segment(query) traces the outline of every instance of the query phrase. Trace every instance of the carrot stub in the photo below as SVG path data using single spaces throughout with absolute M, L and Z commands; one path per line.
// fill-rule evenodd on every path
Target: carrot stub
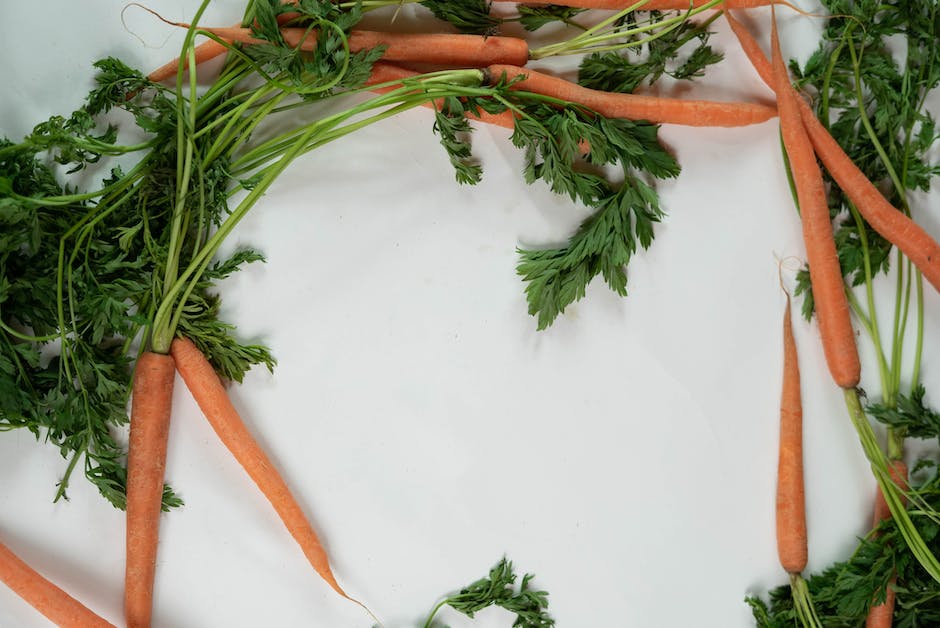
M 827 364 L 834 381 L 842 388 L 854 388 L 860 380 L 860 363 L 839 261 L 833 236 L 833 231 L 822 174 L 799 112 L 799 97 L 792 86 L 781 54 L 774 21 L 772 32 L 773 57 L 772 62 L 774 86 L 777 95 L 783 141 L 790 163 L 800 208 L 803 234 L 817 319 Z
M 0 542 L 0 580 L 25 601 L 56 625 L 73 628 L 114 628 L 114 625 L 105 620 L 33 569 L 4 545 Z
M 145 351 L 140 357 L 135 368 L 132 390 L 129 443 L 127 465 L 125 605 L 125 617 L 128 628 L 145 628 L 150 626 L 153 602 L 153 593 L 160 518 L 164 485 L 164 476 L 175 370 L 173 357 Z
M 250 433 L 232 404 L 219 377 L 207 359 L 191 340 L 177 337 L 171 345 L 171 354 L 175 360 L 177 370 L 215 432 L 269 501 L 317 573 L 341 596 L 350 599 L 337 582 L 331 570 L 327 555 L 311 525 L 283 479 L 260 446 Z

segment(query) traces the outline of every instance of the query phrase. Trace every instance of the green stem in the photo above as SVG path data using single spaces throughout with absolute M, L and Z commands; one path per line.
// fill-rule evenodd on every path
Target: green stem
M 434 606 L 426 621 L 423 626 L 423 628 L 431 628 L 435 617 L 438 612 L 448 603 L 448 599 L 444 599 Z
M 931 577 L 940 583 L 940 564 L 913 523 L 905 504 L 905 496 L 918 502 L 916 494 L 910 493 L 906 494 L 894 483 L 889 470 L 888 461 L 868 420 L 862 407 L 858 392 L 854 389 L 844 389 L 844 396 L 849 415 L 870 466 L 896 524 L 898 530 L 912 554 Z
M 799 620 L 803 628 L 822 628 L 822 624 L 815 609 L 813 601 L 806 582 L 800 574 L 790 574 L 791 592 L 796 613 Z

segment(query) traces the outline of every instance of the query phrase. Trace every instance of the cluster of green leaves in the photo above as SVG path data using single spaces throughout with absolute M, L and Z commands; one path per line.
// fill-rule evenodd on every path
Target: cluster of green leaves
M 421 4 L 430 10 L 435 17 L 452 25 L 461 33 L 487 36 L 497 34 L 501 26 L 508 22 L 518 22 L 526 31 L 535 31 L 552 23 L 561 23 L 580 28 L 572 19 L 582 13 L 584 9 L 555 5 L 529 5 L 521 4 L 517 6 L 518 17 L 502 17 L 491 14 L 491 2 L 484 0 L 422 0 Z
M 901 431 L 905 436 L 924 440 L 935 439 L 940 440 L 940 412 L 931 408 L 925 403 L 926 389 L 922 384 L 917 384 L 910 395 L 898 394 L 894 403 L 879 403 L 868 406 L 865 411 L 873 418 L 892 429 Z
M 517 577 L 514 572 L 512 563 L 504 557 L 490 570 L 488 577 L 480 579 L 440 602 L 434 609 L 425 624 L 425 628 L 431 628 L 434 624 L 434 618 L 439 609 L 446 605 L 471 618 L 479 611 L 494 606 L 505 609 L 515 616 L 512 626 L 516 628 L 549 628 L 555 625 L 553 618 L 548 614 L 548 592 L 532 589 L 529 585 L 534 575 L 524 574 L 518 589 L 515 585 Z
M 594 53 L 585 57 L 580 66 L 578 82 L 585 87 L 611 92 L 631 93 L 641 86 L 653 84 L 665 75 L 678 80 L 690 80 L 703 76 L 707 67 L 721 61 L 724 57 L 709 44 L 711 20 L 703 22 L 687 19 L 674 26 L 663 29 L 663 33 L 641 46 L 627 48 L 625 53 L 614 52 Z M 624 17 L 622 26 L 626 29 L 637 25 L 637 15 L 632 13 Z M 666 17 L 660 12 L 650 12 L 648 21 L 655 25 Z M 636 41 L 651 36 L 647 32 L 634 34 L 630 39 Z
M 648 123 L 606 118 L 577 104 L 550 102 L 522 91 L 511 90 L 502 82 L 495 86 L 501 98 L 450 99 L 438 112 L 436 128 L 456 170 L 459 182 L 474 183 L 480 179 L 480 168 L 472 162 L 467 136 L 471 130 L 464 115 L 465 111 L 500 113 L 510 107 L 518 114 L 510 141 L 524 153 L 524 178 L 529 185 L 541 179 L 554 191 L 595 210 L 564 246 L 539 249 L 519 249 L 520 261 L 517 270 L 525 282 L 529 313 L 537 317 L 539 330 L 547 328 L 568 305 L 584 297 L 587 285 L 599 274 L 616 293 L 625 296 L 627 280 L 625 268 L 638 247 L 648 248 L 653 238 L 653 226 L 664 216 L 657 194 L 645 178 L 657 179 L 678 177 L 679 165 L 658 141 L 658 127 Z M 619 170 L 619 181 L 604 170 L 609 167 Z
M 828 628 L 860 628 L 865 625 L 869 607 L 883 601 L 888 585 L 896 592 L 894 624 L 895 628 L 918 628 L 940 625 L 940 597 L 937 593 L 936 582 L 905 547 L 904 541 L 893 518 L 882 522 L 873 532 L 863 539 L 851 557 L 807 578 L 807 585 L 822 625 Z M 768 600 L 750 596 L 746 601 L 751 606 L 756 623 L 761 628 L 786 628 L 799 625 L 789 585 L 771 590 Z M 915 477 L 922 475 L 928 478 L 915 489 L 916 500 L 936 511 L 940 506 L 940 480 L 935 461 L 924 461 L 915 468 Z M 909 511 L 916 527 L 934 553 L 940 552 L 940 524 L 928 513 L 913 506 Z
M 252 4 L 254 19 L 251 24 L 253 36 L 271 43 L 252 45 L 244 48 L 244 53 L 257 64 L 256 69 L 268 78 L 288 82 L 292 89 L 304 99 L 315 99 L 332 95 L 341 90 L 359 87 L 367 80 L 373 63 L 381 58 L 384 48 L 378 47 L 349 55 L 346 42 L 348 33 L 362 18 L 361 0 L 351 6 L 341 7 L 339 3 L 328 0 L 300 0 L 286 4 L 277 0 L 258 0 Z M 289 26 L 307 28 L 310 36 L 317 38 L 314 50 L 306 51 L 287 45 L 282 36 L 278 19 L 282 15 L 291 15 Z
M 820 46 L 803 67 L 791 64 L 798 85 L 817 91 L 816 110 L 821 121 L 828 126 L 833 136 L 864 173 L 884 191 L 889 202 L 907 212 L 907 191 L 929 189 L 932 178 L 940 174 L 940 165 L 930 155 L 939 137 L 934 119 L 925 108 L 926 96 L 940 84 L 940 49 L 936 46 L 940 32 L 940 5 L 932 0 L 891 0 L 887 2 L 844 0 L 824 0 L 823 5 L 833 16 L 825 21 Z M 837 221 L 835 237 L 843 272 L 850 284 L 857 286 L 866 281 L 866 265 L 873 273 L 886 272 L 890 264 L 890 245 L 853 213 L 853 209 L 839 188 L 830 181 L 830 208 L 834 218 L 850 217 Z M 800 276 L 799 292 L 807 297 L 803 307 L 804 316 L 810 316 L 813 308 L 808 273 L 804 271 Z

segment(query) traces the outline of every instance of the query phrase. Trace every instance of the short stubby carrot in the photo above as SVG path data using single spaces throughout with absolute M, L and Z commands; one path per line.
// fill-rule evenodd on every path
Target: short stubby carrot
M 821 172 L 811 143 L 806 133 L 797 104 L 799 97 L 791 84 L 780 50 L 774 21 L 772 31 L 774 86 L 777 96 L 783 142 L 789 159 L 800 208 L 803 236 L 809 268 L 812 293 L 826 361 L 834 381 L 842 388 L 854 388 L 860 380 L 860 362 L 840 265 L 836 249 L 826 193 Z
M 776 108 L 764 105 L 749 103 L 674 99 L 622 93 L 612 93 L 586 88 L 561 78 L 553 77 L 530 69 L 507 65 L 493 65 L 487 68 L 489 83 L 494 84 L 501 80 L 522 79 L 513 84 L 513 89 L 531 92 L 564 101 L 577 103 L 607 117 L 692 126 L 715 127 L 734 127 L 762 123 L 777 116 Z
M 790 574 L 799 574 L 805 569 L 808 558 L 808 548 L 803 465 L 803 432 L 801 388 L 797 349 L 792 327 L 790 297 L 787 293 L 783 322 L 784 368 L 780 412 L 780 428 L 776 501 L 776 528 L 778 556 L 782 567 Z
M 73 628 L 114 628 L 114 625 L 108 622 L 33 569 L 1 542 L 0 545 L 0 581 L 7 585 L 11 590 L 57 626 Z
M 171 346 L 171 354 L 175 360 L 177 370 L 215 432 L 270 502 L 290 533 L 301 547 L 307 559 L 319 575 L 341 596 L 351 599 L 340 586 L 333 575 L 326 552 L 304 513 L 285 482 L 264 451 L 250 433 L 232 404 L 219 377 L 205 356 L 191 340 L 184 338 L 175 338 Z
M 829 173 L 866 221 L 880 235 L 899 249 L 915 266 L 935 289 L 940 291 L 940 244 L 907 215 L 891 205 L 880 191 L 855 164 L 816 116 L 809 104 L 803 98 L 796 98 L 804 125 L 816 153 Z M 725 16 L 748 58 L 760 76 L 769 86 L 773 86 L 772 70 L 769 61 L 752 35 L 729 11 Z
M 164 487 L 164 476 L 175 370 L 172 356 L 145 351 L 140 357 L 135 367 L 132 388 L 130 426 L 127 465 L 125 602 L 125 617 L 128 628 L 145 628 L 150 626 L 151 621 L 159 527 Z

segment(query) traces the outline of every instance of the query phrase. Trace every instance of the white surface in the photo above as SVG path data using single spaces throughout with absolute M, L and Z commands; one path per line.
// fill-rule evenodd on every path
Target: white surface
M 666 218 L 650 251 L 638 254 L 628 270 L 630 297 L 619 299 L 599 281 L 547 331 L 536 333 L 515 268 L 515 246 L 563 241 L 585 213 L 539 186 L 527 187 L 520 178 L 520 158 L 501 129 L 480 128 L 473 142 L 486 170 L 483 184 L 458 188 L 425 111 L 413 111 L 317 151 L 291 167 L 233 236 L 229 246 L 248 244 L 264 250 L 269 262 L 240 272 L 223 286 L 226 318 L 237 323 L 239 336 L 268 343 L 280 363 L 274 376 L 258 369 L 230 394 L 285 476 L 328 546 L 338 579 L 393 628 L 419 626 L 439 597 L 483 575 L 504 553 L 548 591 L 558 626 L 751 626 L 744 596 L 785 582 L 774 549 L 773 499 L 783 297 L 777 284 L 776 258 L 803 255 L 799 227 L 781 167 L 777 121 L 737 130 L 664 128 L 661 134 L 684 167 L 679 179 L 660 186 Z M 167 473 L 187 505 L 162 519 L 155 616 L 156 628 L 255 626 L 369 627 L 369 617 L 331 592 L 311 570 L 262 497 L 224 450 L 178 381 Z M 116 624 L 121 622 L 124 518 L 77 476 L 69 503 L 50 503 L 65 464 L 57 452 L 23 432 L 0 435 L 0 538 L 35 567 Z M 45 4 L 40 32 L 35 8 L 8 2 L 0 26 L 2 132 L 16 139 L 51 113 L 71 112 L 90 86 L 92 59 L 114 54 L 147 70 L 175 56 L 179 35 L 130 9 L 127 26 L 154 47 L 146 48 L 120 25 L 120 1 L 77 3 L 56 0 Z M 804 386 L 811 570 L 845 557 L 868 521 L 873 485 L 838 392 L 825 370 L 815 328 L 797 321 Z M 769 98 L 719 21 L 715 43 L 728 57 L 693 94 L 716 98 Z M 0 627 L 48 625 L 8 590 L 0 586 Z M 924 373 L 929 387 L 938 383 L 936 348 L 940 301 L 930 294 Z M 807 53 L 816 24 L 805 18 L 786 18 L 784 36 L 794 55 Z M 212 7 L 204 23 L 236 22 L 241 2 L 227 0 Z M 171 19 L 189 19 L 195 2 L 175 0 L 152 5 Z M 476 626 L 509 626 L 506 614 L 482 612 Z M 863 385 L 878 390 L 868 354 Z M 472 622 L 444 612 L 439 618 L 457 628 Z

